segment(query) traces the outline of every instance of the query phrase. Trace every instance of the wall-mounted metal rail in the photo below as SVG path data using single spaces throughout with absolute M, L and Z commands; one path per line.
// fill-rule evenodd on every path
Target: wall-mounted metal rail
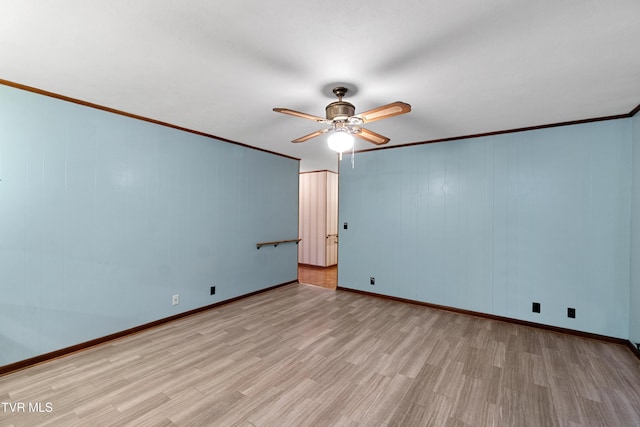
M 269 246 L 273 245 L 275 247 L 282 243 L 291 243 L 295 242 L 297 244 L 303 239 L 292 239 L 290 240 L 282 240 L 278 241 L 266 242 L 257 243 L 256 245 L 257 249 L 259 249 L 263 246 Z

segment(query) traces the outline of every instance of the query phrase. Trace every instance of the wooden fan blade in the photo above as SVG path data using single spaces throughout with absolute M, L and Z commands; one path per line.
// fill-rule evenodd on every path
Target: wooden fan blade
M 364 128 L 361 128 L 361 130 L 359 133 L 355 133 L 354 136 L 358 137 L 366 141 L 377 145 L 381 145 L 385 144 L 391 140 L 384 136 Z
M 318 122 L 322 122 L 326 121 L 326 119 L 308 114 L 289 109 L 283 108 L 273 108 L 273 111 L 298 117 L 299 117 L 311 120 Z
M 411 111 L 411 106 L 406 103 L 397 101 L 393 103 L 378 107 L 373 109 L 356 115 L 356 117 L 360 117 L 364 123 L 366 123 L 394 116 L 407 113 Z
M 323 129 L 316 131 L 307 135 L 300 137 L 291 141 L 294 143 L 298 143 L 303 142 L 310 139 L 318 136 L 327 132 L 328 132 L 329 129 Z

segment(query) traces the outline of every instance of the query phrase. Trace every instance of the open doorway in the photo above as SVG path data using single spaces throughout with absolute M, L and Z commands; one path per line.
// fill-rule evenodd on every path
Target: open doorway
M 305 172 L 299 174 L 299 238 L 302 239 L 298 246 L 298 281 L 302 283 L 325 287 L 331 289 L 336 289 L 337 285 L 338 243 L 338 173 L 326 170 L 321 171 Z

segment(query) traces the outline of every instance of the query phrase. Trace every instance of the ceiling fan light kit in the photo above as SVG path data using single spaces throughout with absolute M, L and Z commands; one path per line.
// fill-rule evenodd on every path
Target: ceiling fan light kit
M 316 116 L 284 108 L 273 108 L 275 112 L 291 115 L 315 121 L 322 124 L 327 124 L 332 127 L 319 130 L 293 140 L 292 143 L 300 143 L 325 133 L 332 132 L 327 141 L 329 148 L 341 155 L 344 151 L 353 148 L 354 136 L 377 145 L 386 144 L 390 139 L 362 127 L 360 125 L 370 122 L 410 112 L 412 107 L 408 104 L 400 101 L 378 107 L 359 114 L 355 114 L 355 105 L 341 99 L 348 93 L 347 87 L 339 86 L 334 88 L 332 92 L 338 97 L 338 101 L 333 102 L 325 107 L 326 119 Z
M 331 134 L 327 139 L 327 143 L 329 148 L 334 151 L 341 154 L 346 151 L 352 149 L 354 145 L 354 140 L 353 136 L 349 133 L 343 130 L 339 130 Z

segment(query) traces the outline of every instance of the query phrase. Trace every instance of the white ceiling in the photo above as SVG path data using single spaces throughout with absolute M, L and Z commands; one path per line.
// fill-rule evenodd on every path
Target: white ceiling
M 288 141 L 323 127 L 315 122 L 272 112 L 272 107 L 285 107 L 323 117 L 325 105 L 334 100 L 322 91 L 331 82 L 348 82 L 359 88 L 356 95 L 347 98 L 360 111 L 398 100 L 412 104 L 413 112 L 373 123 L 366 127 L 391 138 L 392 145 L 627 113 L 640 103 L 640 0 L 483 0 L 328 1 L 242 0 L 232 2 L 207 0 L 72 0 L 46 1 L 3 0 L 0 15 L 0 78 L 303 159 L 300 170 L 337 169 L 336 155 L 327 149 L 325 135 L 297 145 Z M 374 147 L 366 142 L 357 140 L 356 150 Z

